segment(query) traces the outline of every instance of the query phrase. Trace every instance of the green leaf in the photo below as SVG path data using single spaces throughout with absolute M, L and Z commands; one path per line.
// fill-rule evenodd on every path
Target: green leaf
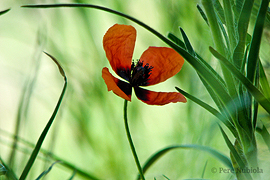
M 269 114 L 270 112 L 270 102 L 260 91 L 260 90 L 253 85 L 238 69 L 225 58 L 216 51 L 211 47 L 210 48 L 210 52 L 218 59 L 234 74 L 236 78 L 238 78 L 247 89 L 260 104 Z
M 43 142 L 56 116 L 61 104 L 62 100 L 64 96 L 67 85 L 67 79 L 66 77 L 63 69 L 55 58 L 47 53 L 44 54 L 46 54 L 55 62 L 59 69 L 60 74 L 64 77 L 64 85 L 62 91 L 62 92 L 59 98 L 56 106 L 47 124 L 39 138 L 33 151 L 19 179 L 20 180 L 24 180 L 27 176 L 37 156 L 39 152 Z
M 237 136 L 235 128 L 231 122 L 226 119 L 223 115 L 214 108 L 211 106 L 202 101 L 195 97 L 189 94 L 181 89 L 177 87 L 175 87 L 177 91 L 178 91 L 186 97 L 188 98 L 197 104 L 202 107 L 215 116 L 223 123 L 226 125 L 229 130 L 233 133 L 236 138 Z
M 37 179 L 36 177 L 36 180 L 40 180 L 41 178 L 49 173 L 55 164 L 60 163 L 61 163 L 61 161 L 57 161 L 55 162 L 46 170 L 41 173 L 38 177 Z
M 261 4 L 256 21 L 251 42 L 250 50 L 248 55 L 247 64 L 247 77 L 253 84 L 256 71 L 256 68 L 258 64 L 258 60 L 259 52 L 261 41 L 263 30 L 265 19 L 269 3 L 269 0 L 262 0 Z
M 0 15 L 2 15 L 6 13 L 11 10 L 10 8 L 2 11 L 0 11 Z
M 170 146 L 162 149 L 157 152 L 150 157 L 146 162 L 143 167 L 143 172 L 145 173 L 151 166 L 152 165 L 161 157 L 166 153 L 172 150 L 179 149 L 191 149 L 198 150 L 210 153 L 212 155 L 224 164 L 229 168 L 233 168 L 232 164 L 229 158 L 226 156 L 215 150 L 211 148 L 206 146 L 196 145 L 176 145 L 174 146 Z M 138 178 L 139 180 L 139 175 Z

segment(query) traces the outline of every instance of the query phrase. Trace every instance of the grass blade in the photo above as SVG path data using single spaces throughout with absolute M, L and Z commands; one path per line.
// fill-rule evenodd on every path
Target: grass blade
M 209 26 L 209 23 L 206 15 L 200 6 L 201 5 L 196 4 L 198 5 L 196 6 L 203 19 L 204 19 L 208 26 Z
M 64 96 L 67 85 L 67 79 L 64 72 L 63 68 L 60 65 L 56 59 L 47 53 L 44 54 L 46 54 L 55 62 L 59 69 L 60 74 L 64 77 L 64 84 L 61 95 L 60 96 L 56 106 L 51 117 L 50 118 L 47 124 L 39 138 L 37 143 L 22 173 L 19 179 L 20 180 L 24 180 L 28 174 L 39 152 L 43 142 L 54 120 L 60 107 L 62 100 Z
M 0 11 L 0 15 L 2 15 L 6 13 L 11 10 L 10 8 L 2 11 Z
M 210 50 L 213 55 L 218 59 L 234 74 L 236 78 L 238 78 L 247 89 L 254 97 L 267 112 L 270 113 L 270 101 L 261 93 L 259 89 L 252 84 L 239 70 L 225 58 L 216 51 L 211 47 L 210 46 Z
M 253 84 L 256 71 L 256 68 L 258 64 L 258 60 L 259 52 L 261 41 L 263 31 L 264 23 L 268 7 L 269 1 L 270 0 L 262 0 L 261 4 L 256 21 L 251 42 L 250 50 L 248 55 L 247 64 L 247 77 Z
M 180 26 L 180 31 L 184 40 L 187 51 L 193 56 L 194 56 L 195 58 L 196 54 L 187 36 L 182 28 Z
M 143 167 L 143 172 L 145 173 L 151 166 L 152 165 L 161 157 L 166 153 L 172 150 L 179 149 L 192 149 L 199 150 L 210 153 L 212 155 L 215 157 L 229 168 L 233 168 L 232 164 L 229 158 L 226 156 L 215 150 L 211 148 L 206 146 L 196 145 L 176 145 L 174 146 L 170 146 L 162 149 L 157 152 L 150 157 L 146 162 Z M 138 176 L 138 180 L 139 178 L 141 176 Z
M 36 180 L 40 180 L 42 177 L 47 175 L 51 170 L 55 164 L 60 163 L 61 163 L 61 161 L 57 161 L 55 162 L 46 170 L 41 173 L 38 177 L 37 179 L 36 177 Z

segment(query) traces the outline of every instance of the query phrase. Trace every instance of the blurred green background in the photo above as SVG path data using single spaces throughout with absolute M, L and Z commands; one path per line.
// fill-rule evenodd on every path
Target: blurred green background
M 127 14 L 137 18 L 165 35 L 170 32 L 180 37 L 179 26 L 183 28 L 196 51 L 213 66 L 219 69 L 217 61 L 212 58 L 207 48 L 212 44 L 210 31 L 197 10 L 196 6 L 199 1 L 195 0 L 131 0 L 127 1 L 119 0 L 61 0 L 5 0 L 0 2 L 0 10 L 11 8 L 9 12 L 0 17 L 0 156 L 6 163 L 11 161 L 12 145 L 14 139 L 11 135 L 17 131 L 19 137 L 32 143 L 36 142 L 52 113 L 62 89 L 63 79 L 54 63 L 43 52 L 44 50 L 56 58 L 64 68 L 68 79 L 68 87 L 62 104 L 54 123 L 47 136 L 42 148 L 80 169 L 100 179 L 117 180 L 136 179 L 137 169 L 125 133 L 123 119 L 123 108 L 124 100 L 109 92 L 101 76 L 102 67 L 110 67 L 105 55 L 102 44 L 102 39 L 107 29 L 116 23 L 133 25 L 137 30 L 137 39 L 133 58 L 138 59 L 144 50 L 151 46 L 166 46 L 162 41 L 141 27 L 126 19 L 100 10 L 80 8 L 29 9 L 19 7 L 25 4 L 50 3 L 88 3 L 108 7 Z M 219 130 L 214 117 L 192 102 L 172 104 L 164 106 L 150 106 L 143 103 L 133 95 L 132 101 L 128 106 L 128 115 L 131 132 L 139 158 L 142 164 L 155 152 L 169 145 L 182 144 L 197 144 L 211 147 L 228 156 L 229 152 Z M 211 173 L 212 168 L 226 168 L 226 166 L 207 153 L 196 150 L 178 149 L 168 153 L 152 166 L 146 174 L 146 179 L 165 179 L 164 175 L 171 179 L 205 178 L 210 179 L 233 179 L 232 174 L 220 173 Z M 157 91 L 175 91 L 175 85 L 208 103 L 213 104 L 196 74 L 189 64 L 185 63 L 181 71 L 174 77 L 163 83 L 148 88 Z M 32 150 L 31 146 L 19 141 L 11 166 L 16 174 L 20 175 L 27 161 Z M 35 179 L 56 160 L 40 153 L 27 179 Z M 72 176 L 73 170 L 57 163 L 44 179 L 67 179 Z M 265 161 L 270 159 L 264 155 L 268 148 L 259 144 Z M 87 179 L 77 173 L 73 179 Z M 265 49 L 261 55 L 269 54 L 269 50 Z M 269 37 L 263 43 L 269 42 Z M 3 175 L 0 179 L 5 179 Z

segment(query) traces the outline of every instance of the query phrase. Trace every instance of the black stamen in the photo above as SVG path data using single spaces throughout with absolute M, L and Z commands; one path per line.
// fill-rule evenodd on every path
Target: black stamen
M 150 71 L 151 72 L 153 68 L 152 66 L 149 66 L 148 62 L 147 64 L 143 66 L 143 61 L 141 61 L 139 60 L 135 65 L 134 61 L 132 62 L 131 71 L 132 71 L 131 73 L 130 84 L 133 86 L 145 86 L 148 84 L 149 76 L 151 75 Z

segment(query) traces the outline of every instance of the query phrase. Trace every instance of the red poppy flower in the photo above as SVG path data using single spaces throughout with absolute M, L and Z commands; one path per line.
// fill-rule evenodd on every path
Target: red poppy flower
M 181 93 L 175 92 L 155 92 L 141 88 L 141 86 L 147 86 L 157 84 L 166 80 L 179 72 L 185 60 L 173 49 L 165 47 L 149 47 L 141 56 L 138 62 L 132 62 L 132 57 L 135 45 L 136 35 L 136 31 L 134 27 L 127 25 L 114 24 L 105 34 L 103 40 L 103 46 L 108 60 L 114 72 L 126 81 L 123 81 L 113 76 L 105 66 L 102 70 L 102 76 L 107 86 L 108 91 L 112 91 L 117 95 L 131 102 L 132 87 L 133 87 L 136 95 L 140 100 L 150 105 L 164 105 L 173 102 L 173 103 L 180 102 L 186 102 L 186 98 Z

